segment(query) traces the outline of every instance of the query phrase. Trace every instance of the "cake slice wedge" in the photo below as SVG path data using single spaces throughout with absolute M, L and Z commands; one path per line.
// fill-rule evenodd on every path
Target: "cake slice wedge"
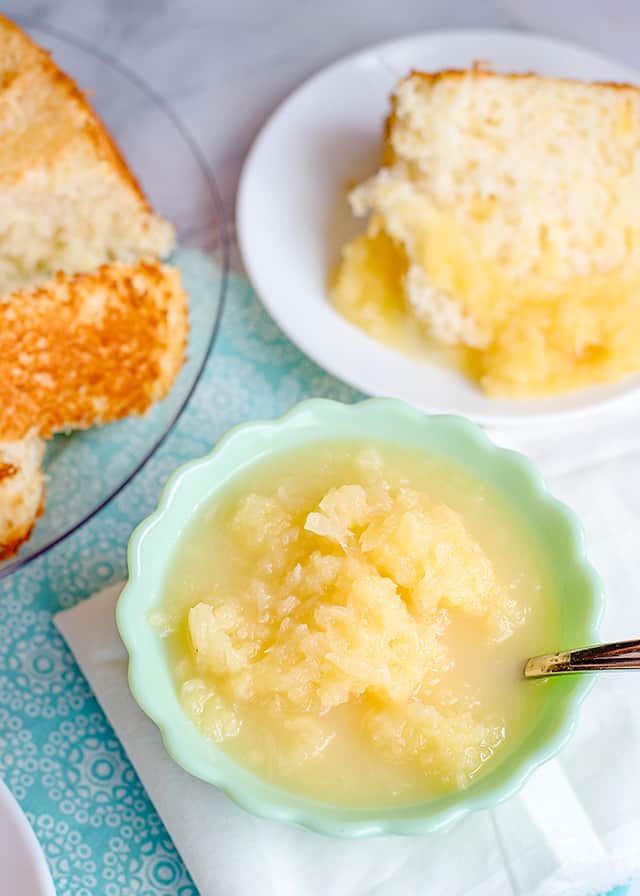
M 187 336 L 187 296 L 181 286 L 179 271 L 152 258 L 129 264 L 121 262 L 101 266 L 94 271 L 72 275 L 60 272 L 47 283 L 19 290 L 0 298 L 0 441 L 20 440 L 33 435 L 46 439 L 57 433 L 108 423 L 131 414 L 141 414 L 166 395 L 183 362 Z
M 98 116 L 73 81 L 56 66 L 50 55 L 7 18 L 0 15 L 0 291 L 14 289 L 29 281 L 46 279 L 57 271 L 79 272 L 113 260 L 132 261 L 147 255 L 167 256 L 174 244 L 173 225 L 153 212 L 136 180 Z

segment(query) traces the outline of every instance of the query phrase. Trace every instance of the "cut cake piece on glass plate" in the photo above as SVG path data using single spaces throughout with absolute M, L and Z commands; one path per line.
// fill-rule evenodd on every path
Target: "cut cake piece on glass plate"
M 28 536 L 44 506 L 44 478 L 40 463 L 45 447 L 39 436 L 58 430 L 104 422 L 131 412 L 140 413 L 166 393 L 183 359 L 186 334 L 186 301 L 177 272 L 156 262 L 170 253 L 176 240 L 172 225 L 153 211 L 113 140 L 79 88 L 30 37 L 6 17 L 0 15 L 0 288 L 5 363 L 14 365 L 4 373 L 0 434 L 0 561 L 13 554 Z M 105 388 L 105 370 L 128 355 L 132 364 L 140 362 L 141 339 L 148 338 L 154 349 L 131 402 L 110 400 Z M 96 332 L 107 342 L 96 348 L 94 372 L 83 386 L 76 359 L 70 355 L 73 340 L 84 344 L 85 374 L 89 370 L 91 308 Z M 77 413 L 69 406 L 72 370 L 76 371 L 74 388 L 87 399 Z M 96 372 L 98 377 L 103 394 L 96 392 Z M 74 309 L 81 317 L 72 321 Z

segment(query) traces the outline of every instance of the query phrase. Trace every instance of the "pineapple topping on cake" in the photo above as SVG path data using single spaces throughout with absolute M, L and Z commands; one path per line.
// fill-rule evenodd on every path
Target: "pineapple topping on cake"
M 617 380 L 640 369 L 640 90 L 628 85 L 592 84 L 526 75 L 499 75 L 476 67 L 468 71 L 414 72 L 396 86 L 384 138 L 384 165 L 378 173 L 350 193 L 353 213 L 368 219 L 367 231 L 346 245 L 332 284 L 332 300 L 346 317 L 376 337 L 406 349 L 402 336 L 409 326 L 421 331 L 425 356 L 438 346 L 448 349 L 489 395 L 524 397 L 561 393 L 592 384 Z

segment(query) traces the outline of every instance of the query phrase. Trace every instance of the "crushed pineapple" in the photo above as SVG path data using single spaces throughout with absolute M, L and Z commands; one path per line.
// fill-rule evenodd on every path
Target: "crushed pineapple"
M 488 395 L 516 398 L 559 394 L 591 385 L 612 382 L 639 371 L 638 350 L 640 343 L 640 266 L 629 266 L 602 276 L 576 277 L 550 285 L 542 275 L 531 274 L 526 281 L 509 281 L 463 242 L 450 226 L 441 233 L 424 225 L 413 237 L 429 249 L 421 260 L 422 268 L 413 267 L 408 274 L 404 250 L 374 223 L 368 233 L 357 237 L 345 247 L 332 283 L 332 300 L 342 315 L 377 339 L 416 358 L 426 358 L 458 368 L 477 381 Z M 421 324 L 421 291 L 429 297 L 429 305 L 441 308 L 437 333 Z M 455 281 L 460 299 L 457 306 L 447 298 L 449 285 Z M 471 334 L 468 340 L 448 342 L 448 332 Z M 447 285 L 438 293 L 432 284 Z
M 507 513 L 482 487 L 461 470 L 454 473 L 440 462 L 397 457 L 368 446 L 324 446 L 275 470 L 256 471 L 251 482 L 210 508 L 196 535 L 192 532 L 155 623 L 172 646 L 180 698 L 188 714 L 207 735 L 260 774 L 297 791 L 346 803 L 407 800 L 414 795 L 464 788 L 502 746 L 518 711 L 487 690 L 486 663 L 508 663 L 513 651 L 526 653 L 521 638 L 545 617 L 532 599 L 542 588 L 540 576 L 517 534 L 522 527 L 509 518 L 496 539 L 478 537 L 494 514 Z M 514 556 L 506 563 L 499 552 L 508 528 Z M 457 496 L 472 525 L 445 499 Z

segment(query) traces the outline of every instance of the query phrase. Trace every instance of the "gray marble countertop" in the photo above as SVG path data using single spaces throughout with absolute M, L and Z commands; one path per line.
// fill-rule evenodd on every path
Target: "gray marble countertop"
M 634 0 L 544 0 L 325 0 L 321 4 L 305 0 L 4 0 L 2 12 L 64 31 L 100 48 L 132 68 L 168 100 L 195 137 L 215 173 L 233 233 L 233 205 L 238 178 L 247 149 L 261 124 L 284 96 L 312 72 L 349 52 L 383 40 L 423 30 L 462 27 L 529 27 L 568 36 L 633 64 L 640 30 L 640 8 Z

